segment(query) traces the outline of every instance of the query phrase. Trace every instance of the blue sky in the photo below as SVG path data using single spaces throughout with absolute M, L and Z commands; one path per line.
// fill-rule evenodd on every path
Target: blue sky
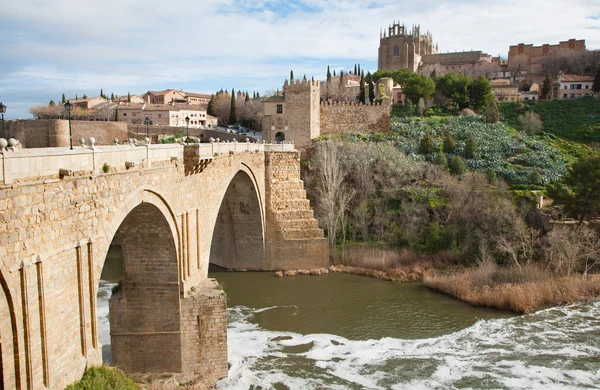
M 571 38 L 585 39 L 589 49 L 600 49 L 600 0 L 551 1 L 547 0 L 510 0 L 404 1 L 398 0 L 360 1 L 294 0 L 290 1 L 210 0 L 179 0 L 175 2 L 148 0 L 105 0 L 101 2 L 81 2 L 62 0 L 5 0 L 0 15 L 0 99 L 8 108 L 6 118 L 30 118 L 29 107 L 59 100 L 63 92 L 68 97 L 87 95 L 96 96 L 100 90 L 122 96 L 129 92 L 141 94 L 148 90 L 174 88 L 197 92 L 211 93 L 221 88 L 254 91 L 264 94 L 279 88 L 292 68 L 296 75 L 324 79 L 327 65 L 338 70 L 351 68 L 359 62 L 364 70 L 376 71 L 379 30 L 398 20 L 408 25 L 420 24 L 422 31 L 430 30 L 441 51 L 479 50 L 506 57 L 509 45 L 522 42 L 535 44 L 552 43 Z

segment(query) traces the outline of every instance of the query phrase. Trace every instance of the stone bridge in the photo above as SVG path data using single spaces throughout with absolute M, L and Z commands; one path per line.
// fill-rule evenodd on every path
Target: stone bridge
M 101 346 L 99 342 L 96 299 L 102 269 L 110 246 L 120 245 L 123 255 L 123 288 L 110 298 L 112 364 L 131 372 L 161 372 L 194 374 L 216 379 L 227 375 L 226 296 L 215 281 L 207 277 L 209 262 L 231 269 L 264 270 L 324 267 L 328 261 L 328 247 L 311 209 L 300 177 L 299 154 L 288 144 L 215 143 L 190 145 L 126 145 L 104 146 L 99 149 L 78 147 L 73 150 L 62 148 L 27 149 L 3 151 L 0 166 L 0 389 L 61 389 L 80 378 L 85 367 L 102 364 Z

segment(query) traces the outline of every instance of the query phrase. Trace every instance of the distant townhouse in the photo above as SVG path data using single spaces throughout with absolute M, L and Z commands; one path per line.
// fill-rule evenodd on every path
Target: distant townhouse
M 207 115 L 206 109 L 198 105 L 180 104 L 158 104 L 136 103 L 122 103 L 118 105 L 119 113 L 119 120 L 135 125 L 144 124 L 147 117 L 150 125 L 161 126 L 186 127 L 186 118 L 189 118 L 189 125 L 195 127 L 201 126 L 206 127 L 215 127 L 217 123 L 217 118 Z
M 145 103 L 145 101 L 143 98 L 136 94 L 133 95 L 120 97 L 119 97 L 115 99 L 116 102 L 121 103 Z
M 594 78 L 593 76 L 585 76 L 577 75 L 561 74 L 558 79 L 556 84 L 552 85 L 559 88 L 553 90 L 553 99 L 576 99 L 588 96 L 594 96 L 592 89 Z
M 510 80 L 504 79 L 497 79 L 490 82 L 492 90 L 492 93 L 498 101 L 503 102 L 515 102 L 521 99 L 518 89 L 518 85 L 510 83 Z
M 109 102 L 110 101 L 101 97 L 94 97 L 92 98 L 86 98 L 70 100 L 68 101 L 75 107 L 81 108 L 81 109 L 85 110 L 89 110 L 98 106 L 104 105 L 105 104 Z
M 182 90 L 167 89 L 162 91 L 148 91 L 142 96 L 143 102 L 150 104 L 173 104 L 177 103 L 181 104 L 200 105 L 206 104 L 210 101 L 211 97 L 210 95 L 182 91 Z

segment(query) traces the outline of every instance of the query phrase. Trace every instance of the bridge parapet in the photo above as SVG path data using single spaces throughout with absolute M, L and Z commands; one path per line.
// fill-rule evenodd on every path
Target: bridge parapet
M 91 148 L 77 147 L 72 150 L 68 148 L 55 148 L 21 149 L 0 153 L 0 184 L 11 184 L 15 181 L 24 182 L 45 179 L 57 179 L 64 175 L 99 174 L 106 170 L 113 172 L 124 171 L 135 167 L 142 168 L 149 168 L 179 161 L 184 158 L 184 145 L 176 144 L 155 144 L 141 146 L 121 145 L 103 146 L 99 148 Z M 232 154 L 246 152 L 252 152 L 261 153 L 273 151 L 284 152 L 291 152 L 295 150 L 293 144 L 272 144 L 240 143 L 225 143 L 196 144 L 185 146 L 194 149 L 193 157 L 203 160 L 207 160 L 219 154 Z

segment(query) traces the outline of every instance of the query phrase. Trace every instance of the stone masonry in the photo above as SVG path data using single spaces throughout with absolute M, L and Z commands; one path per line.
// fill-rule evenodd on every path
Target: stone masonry
M 98 338 L 96 299 L 100 275 L 109 246 L 114 242 L 122 246 L 124 261 L 123 289 L 110 300 L 111 334 L 114 362 L 129 371 L 152 372 L 165 371 L 195 374 L 215 379 L 227 374 L 225 298 L 218 284 L 206 277 L 214 247 L 234 247 L 260 269 L 320 268 L 328 262 L 327 244 L 314 219 L 300 180 L 298 155 L 291 145 L 273 145 L 241 143 L 189 145 L 104 146 L 96 150 L 77 148 L 24 149 L 0 155 L 0 357 L 4 389 L 60 389 L 79 379 L 85 367 L 101 364 L 101 347 Z M 229 240 L 213 240 L 224 201 L 230 209 Z M 233 268 L 243 267 L 244 256 L 220 258 L 224 265 Z M 252 228 L 252 234 L 235 234 L 238 224 Z

